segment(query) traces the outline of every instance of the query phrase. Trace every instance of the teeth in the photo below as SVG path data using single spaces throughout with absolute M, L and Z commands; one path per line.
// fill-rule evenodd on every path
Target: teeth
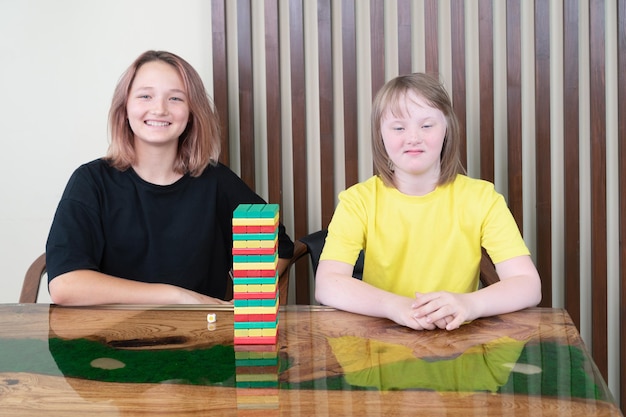
M 146 121 L 146 124 L 151 126 L 160 127 L 168 126 L 171 123 L 167 122 L 150 121 Z

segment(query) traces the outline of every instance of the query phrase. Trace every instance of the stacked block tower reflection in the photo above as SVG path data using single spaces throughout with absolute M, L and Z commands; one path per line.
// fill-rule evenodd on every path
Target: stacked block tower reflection
M 234 314 L 234 337 L 236 369 L 237 403 L 240 416 L 248 410 L 269 409 L 278 409 L 278 363 L 277 348 L 279 300 L 277 267 L 278 259 L 278 232 L 279 206 L 275 204 L 241 204 L 233 213 L 233 292 Z

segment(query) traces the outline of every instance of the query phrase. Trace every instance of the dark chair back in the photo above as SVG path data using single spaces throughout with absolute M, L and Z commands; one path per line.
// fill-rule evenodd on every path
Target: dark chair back
M 299 240 L 305 244 L 309 253 L 314 274 L 315 274 L 318 265 L 322 250 L 324 246 L 327 233 L 327 229 L 322 229 L 322 230 L 312 233 L 300 239 Z M 361 251 L 355 264 L 352 276 L 358 279 L 362 279 L 364 260 L 364 252 Z

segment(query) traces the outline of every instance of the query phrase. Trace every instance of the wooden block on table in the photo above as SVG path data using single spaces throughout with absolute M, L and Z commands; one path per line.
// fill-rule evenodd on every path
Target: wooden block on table
M 270 322 L 278 320 L 278 310 L 272 314 L 240 314 L 234 313 L 234 322 L 246 322 L 250 321 L 257 322 Z

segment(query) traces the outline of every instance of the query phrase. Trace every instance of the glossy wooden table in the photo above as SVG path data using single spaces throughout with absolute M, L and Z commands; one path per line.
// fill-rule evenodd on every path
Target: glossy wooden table
M 153 415 L 304 416 L 319 415 L 391 416 L 395 415 L 460 416 L 600 416 L 621 415 L 567 313 L 558 309 L 533 309 L 471 322 L 456 331 L 412 331 L 391 322 L 318 307 L 288 306 L 280 311 L 279 344 L 259 349 L 233 347 L 233 316 L 231 307 L 212 306 L 196 307 L 127 307 L 69 308 L 36 304 L 32 305 L 0 305 L 0 416 L 120 416 Z M 215 312 L 217 320 L 212 326 L 207 323 L 207 312 Z

